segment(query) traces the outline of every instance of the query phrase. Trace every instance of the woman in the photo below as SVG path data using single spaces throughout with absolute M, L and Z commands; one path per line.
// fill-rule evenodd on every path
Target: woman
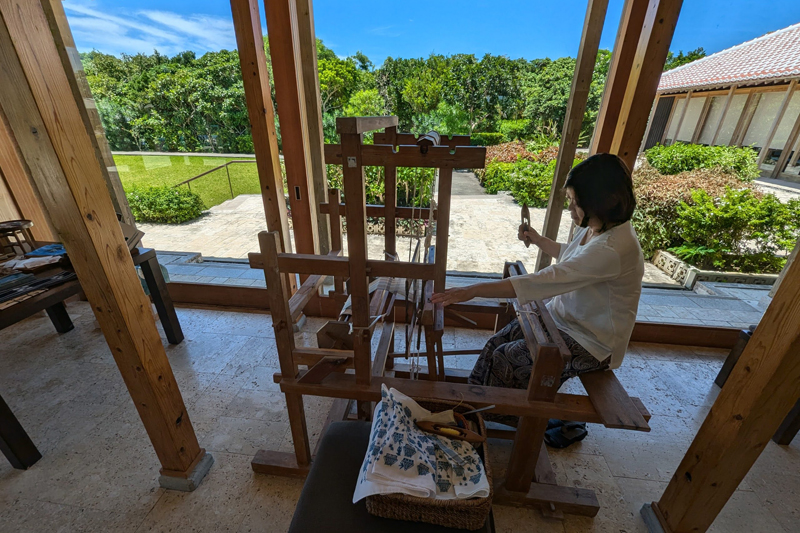
M 432 302 L 447 305 L 477 298 L 516 298 L 521 303 L 552 298 L 546 305 L 573 356 L 562 372 L 561 382 L 582 373 L 620 367 L 635 323 L 644 269 L 643 256 L 635 232 L 629 222 L 636 206 L 630 171 L 621 159 L 611 154 L 596 154 L 576 166 L 570 173 L 565 184 L 571 219 L 578 227 L 570 244 L 559 243 L 540 235 L 533 229 L 520 227 L 519 239 L 528 239 L 545 253 L 558 260 L 555 264 L 533 274 L 450 289 L 432 296 Z M 471 384 L 520 388 L 527 388 L 532 361 L 518 322 L 516 319 L 489 339 L 468 379 Z M 551 446 L 564 447 L 585 437 L 585 425 L 551 420 L 545 439 Z M 515 426 L 516 417 L 490 417 Z

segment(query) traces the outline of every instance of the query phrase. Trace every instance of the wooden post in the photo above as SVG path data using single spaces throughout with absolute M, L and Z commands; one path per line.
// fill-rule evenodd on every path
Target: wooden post
M 596 126 L 594 131 L 590 150 L 590 154 L 610 152 L 630 73 L 632 69 L 648 5 L 650 0 L 625 0 L 616 39 L 613 50 L 611 62 Z
M 650 0 L 641 33 L 632 69 L 627 81 L 620 79 L 619 82 L 626 84 L 625 94 L 610 151 L 623 159 L 629 167 L 633 169 L 655 95 L 682 4 L 682 0 Z
M 558 153 L 555 171 L 543 227 L 542 235 L 553 240 L 557 239 L 566 193 L 563 187 L 573 163 L 581 130 L 601 36 L 609 0 L 589 0 L 568 103 Z M 535 270 L 537 271 L 549 265 L 552 258 L 543 251 L 539 249 Z
M 357 383 L 362 384 L 369 384 L 371 380 L 371 352 L 370 333 L 367 327 L 370 321 L 369 304 L 369 282 L 366 269 L 367 253 L 366 215 L 364 207 L 365 203 L 365 188 L 364 171 L 361 161 L 361 146 L 363 137 L 363 133 L 342 133 L 341 119 L 337 119 L 337 128 L 340 134 L 343 163 L 343 175 L 346 211 L 348 250 L 350 261 L 350 293 L 352 308 L 354 365 Z
M 447 265 L 447 254 L 449 235 L 449 226 L 453 169 L 448 167 L 439 169 L 439 182 L 436 224 L 435 273 L 434 287 L 433 291 L 437 293 L 445 292 Z
M 292 216 L 295 246 L 298 253 L 319 254 L 317 213 L 318 209 L 312 179 L 313 166 L 311 156 L 305 92 L 300 54 L 297 14 L 295 0 L 270 0 L 264 3 L 270 47 L 282 144 Z
M 797 84 L 797 79 L 793 79 L 789 85 L 771 126 L 768 134 L 757 160 L 757 164 L 760 166 L 764 161 L 769 150 L 769 146 L 784 115 L 786 110 L 788 107 Z
M 326 167 L 324 159 L 324 139 L 319 80 L 317 64 L 317 55 L 312 0 L 295 0 L 296 4 L 298 35 L 305 101 L 309 148 L 311 160 L 310 175 L 315 196 L 314 209 L 317 218 L 319 250 L 320 254 L 326 254 L 331 250 L 329 236 L 329 226 L 327 217 L 322 216 L 319 210 L 319 202 L 325 200 L 328 196 L 328 188 Z
M 706 531 L 743 479 L 800 396 L 800 359 L 797 355 L 800 348 L 800 262 L 795 261 L 788 270 L 784 280 L 710 411 L 659 501 L 651 506 L 666 532 Z
M 673 139 L 673 145 L 677 140 L 678 136 L 692 97 L 693 93 L 693 90 L 689 90 L 686 95 L 686 102 L 682 108 L 680 116 L 678 117 L 678 121 L 676 126 L 675 135 L 675 139 Z
M 277 231 L 280 235 L 282 249 L 292 252 L 292 245 L 288 224 L 288 220 L 274 119 L 274 113 L 268 72 L 258 5 L 258 0 L 231 0 L 231 5 L 246 101 L 249 116 L 267 228 L 271 231 Z M 288 282 L 293 293 L 298 287 L 294 276 L 288 276 Z
M 392 255 L 397 254 L 396 243 L 396 214 L 397 192 L 397 167 L 390 165 L 384 166 L 385 176 L 384 181 L 385 191 L 384 195 L 385 215 L 384 223 L 385 241 L 385 249 L 386 253 Z
M 329 207 L 330 205 L 329 218 L 329 222 L 331 239 L 330 244 L 332 250 L 343 250 L 342 233 L 342 226 L 340 214 L 341 195 L 339 189 L 328 189 Z M 334 279 L 334 287 L 337 294 L 344 294 L 344 280 L 337 275 Z
M 695 145 L 700 135 L 705 121 L 711 105 L 712 97 L 705 97 L 705 99 L 702 110 L 697 123 L 691 137 L 690 142 Z
M 741 147 L 742 143 L 760 101 L 762 94 L 751 90 L 749 93 L 742 112 L 731 139 L 730 145 Z
M 14 220 L 22 218 L 13 196 L 6 183 L 5 178 L 2 172 L 2 168 L 0 168 L 0 219 L 5 220 Z
M 798 115 L 788 136 L 780 157 L 773 170 L 771 177 L 778 178 L 786 165 L 791 155 L 790 164 L 796 163 L 797 159 L 800 154 L 797 148 L 795 148 L 795 153 L 792 155 L 792 148 L 795 144 L 800 133 L 800 115 Z
M 40 1 L 0 0 L 0 103 L 1 113 L 30 172 L 30 177 L 40 192 L 45 207 L 60 236 L 162 465 L 162 477 L 187 478 L 206 455 L 198 442 L 151 313 L 150 304 L 141 287 L 114 211 L 92 141 L 85 127 L 79 107 L 69 87 L 68 75 L 61 61 Z M 201 463 L 210 468 L 210 455 Z
M 731 87 L 726 97 L 725 105 L 723 111 L 717 124 L 715 128 L 715 132 L 711 141 L 709 144 L 710 146 L 714 146 L 716 141 L 718 137 L 727 114 L 734 96 L 737 87 L 734 83 Z
M 76 99 L 84 101 L 84 106 L 80 106 L 86 128 L 92 139 L 98 158 L 103 164 L 102 171 L 116 212 L 122 215 L 122 222 L 135 227 L 135 222 L 113 158 L 99 114 L 77 49 L 73 38 L 61 0 L 46 0 L 42 5 L 50 23 L 59 53 L 70 83 L 70 87 Z
M 35 225 L 31 228 L 34 238 L 38 241 L 58 241 L 58 236 L 50 221 L 48 214 L 43 210 L 41 197 L 35 184 L 31 182 L 22 157 L 10 131 L 4 122 L 0 119 L 0 171 L 5 179 L 6 184 L 19 212 L 19 217 L 33 221 Z

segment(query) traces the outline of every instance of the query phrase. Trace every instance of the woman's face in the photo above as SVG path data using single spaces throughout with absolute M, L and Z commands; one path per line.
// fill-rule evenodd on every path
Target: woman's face
M 568 207 L 572 220 L 576 224 L 574 225 L 580 226 L 584 218 L 585 214 L 583 210 L 579 207 L 576 201 L 574 189 L 571 187 L 566 187 L 566 195 L 569 202 L 569 207 Z

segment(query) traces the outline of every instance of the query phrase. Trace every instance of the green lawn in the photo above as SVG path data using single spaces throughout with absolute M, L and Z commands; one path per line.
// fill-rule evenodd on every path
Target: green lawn
M 201 155 L 171 156 L 145 156 L 115 155 L 114 158 L 124 189 L 128 190 L 134 187 L 142 187 L 168 185 L 172 186 L 233 160 L 229 158 L 215 157 L 205 157 Z M 249 159 L 254 163 L 238 163 L 226 167 L 230 173 L 230 187 L 225 167 L 191 182 L 191 190 L 201 197 L 207 208 L 213 207 L 231 198 L 231 185 L 234 197 L 241 194 L 260 194 L 257 170 L 254 158 L 240 157 L 235 160 Z

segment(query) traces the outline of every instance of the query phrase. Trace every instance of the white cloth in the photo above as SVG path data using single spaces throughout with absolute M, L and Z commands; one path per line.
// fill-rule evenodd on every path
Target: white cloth
M 522 304 L 532 301 L 552 298 L 547 306 L 558 328 L 566 332 L 598 360 L 602 361 L 611 356 L 610 368 L 618 368 L 622 362 L 635 323 L 641 291 L 641 284 L 644 272 L 644 260 L 637 236 L 629 221 L 594 237 L 584 245 L 580 244 L 589 228 L 578 228 L 570 244 L 562 244 L 557 263 L 532 274 L 510 278 L 518 300 Z
M 353 499 L 353 504 L 367 496 L 377 494 L 401 493 L 423 498 L 436 499 L 464 499 L 474 497 L 488 497 L 490 489 L 481 460 L 472 444 L 423 432 L 414 425 L 415 420 L 430 416 L 430 412 L 418 405 L 414 400 L 394 389 L 387 389 L 385 384 L 382 388 L 382 399 L 376 408 L 367 452 L 361 468 Z

